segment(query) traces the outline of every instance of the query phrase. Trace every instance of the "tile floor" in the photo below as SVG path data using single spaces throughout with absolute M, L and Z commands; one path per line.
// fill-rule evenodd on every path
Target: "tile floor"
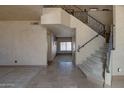
M 112 82 L 113 80 L 112 84 L 112 88 L 124 88 L 124 76 L 114 76 Z
M 86 79 L 85 75 L 80 72 L 80 70 L 76 67 L 73 65 L 72 60 L 72 56 L 70 55 L 62 56 L 64 55 L 60 55 L 58 56 L 57 56 L 52 64 L 46 68 L 40 67 L 6 67 L 0 67 L 0 87 L 6 87 L 23 88 L 27 87 L 28 88 L 100 88 L 103 87 L 90 81 Z

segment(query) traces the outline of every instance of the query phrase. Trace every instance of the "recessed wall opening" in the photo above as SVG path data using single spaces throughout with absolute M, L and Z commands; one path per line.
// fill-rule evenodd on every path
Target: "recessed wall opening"
M 74 29 L 69 28 L 65 26 L 59 25 L 54 25 L 51 27 L 52 26 L 47 27 L 49 28 L 48 31 L 48 66 L 52 66 L 50 65 L 54 64 L 52 65 L 56 64 L 56 58 L 59 61 L 61 61 L 57 63 L 58 65 L 59 66 L 65 64 L 67 65 L 65 66 L 70 65 L 74 65 L 75 61 L 74 62 L 75 57 L 74 55 L 75 51 L 74 53 L 75 49 L 74 51 L 75 47 L 75 35 L 74 31 L 75 33 Z

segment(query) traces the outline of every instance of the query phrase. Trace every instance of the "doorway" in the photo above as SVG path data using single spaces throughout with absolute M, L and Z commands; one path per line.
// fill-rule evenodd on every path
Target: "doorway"
M 53 64 L 55 59 L 58 55 L 60 58 L 60 54 L 63 60 L 65 57 L 63 56 L 69 56 L 71 57 L 68 57 L 72 59 L 72 63 L 75 64 L 75 48 L 76 44 L 75 35 L 75 31 L 76 30 L 65 27 L 63 27 L 65 29 L 62 29 L 62 27 L 57 28 L 59 29 L 55 28 L 57 29 L 53 29 L 54 28 L 54 26 L 50 28 L 53 28 L 51 29 L 48 29 L 48 33 L 47 37 L 48 41 L 48 64 L 49 66 L 52 62 Z

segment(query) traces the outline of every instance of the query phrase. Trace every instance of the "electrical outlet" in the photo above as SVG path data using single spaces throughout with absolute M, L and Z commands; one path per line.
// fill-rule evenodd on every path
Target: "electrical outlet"
M 118 68 L 118 72 L 121 72 L 123 70 L 120 68 Z
M 18 63 L 17 59 L 16 61 L 15 59 L 14 63 Z

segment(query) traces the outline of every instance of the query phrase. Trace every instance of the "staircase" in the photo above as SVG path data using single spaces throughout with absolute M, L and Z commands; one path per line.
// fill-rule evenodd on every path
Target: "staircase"
M 105 45 L 96 49 L 98 50 L 94 50 L 96 51 L 90 55 L 89 56 L 89 57 L 80 64 L 78 66 L 81 71 L 85 74 L 87 78 L 91 80 L 96 82 L 100 81 L 100 84 L 102 81 L 102 85 L 103 84 L 105 76 L 104 77 L 105 71 L 106 61 L 106 57 L 107 51 L 106 44 L 103 44 Z M 95 36 L 91 37 L 91 39 L 86 42 L 82 44 L 78 47 L 77 52 L 81 52 L 80 50 L 82 49 L 94 40 L 100 36 L 101 36 L 105 38 L 105 33 L 106 33 L 105 29 L 105 25 L 96 19 L 89 15 L 86 11 L 81 11 L 83 10 L 76 6 L 54 6 L 56 5 L 50 6 L 52 5 L 48 6 L 50 5 L 46 6 L 43 6 L 49 8 L 53 7 L 52 8 L 56 7 L 61 8 L 63 9 L 71 15 L 75 17 L 79 20 L 84 23 L 96 32 L 98 33 Z
M 88 79 L 93 81 L 96 82 L 96 81 L 93 80 L 97 80 L 98 83 L 99 80 L 99 83 L 103 83 L 104 81 L 104 68 L 106 60 L 106 48 L 104 47 L 100 48 L 98 49 L 100 50 L 96 50 L 95 53 L 91 54 L 91 56 L 87 58 L 88 59 L 83 62 L 81 63 L 83 64 L 78 65 L 79 69 L 85 74 Z
M 104 74 L 106 58 L 106 47 L 104 46 L 102 47 L 97 50 L 83 62 L 81 63 L 83 64 L 78 65 L 79 69 L 86 75 L 88 79 L 93 80 L 93 81 L 96 80 L 103 83 L 104 81 Z M 84 47 L 89 43 L 100 35 L 104 37 L 105 37 L 105 25 L 96 19 L 91 16 L 85 11 L 85 12 L 80 9 L 79 7 L 75 6 L 61 6 L 65 11 L 77 18 L 81 21 L 87 25 L 91 28 L 98 33 L 98 34 L 93 37 L 88 41 L 84 44 L 78 48 L 78 52 L 80 52 L 80 49 Z

